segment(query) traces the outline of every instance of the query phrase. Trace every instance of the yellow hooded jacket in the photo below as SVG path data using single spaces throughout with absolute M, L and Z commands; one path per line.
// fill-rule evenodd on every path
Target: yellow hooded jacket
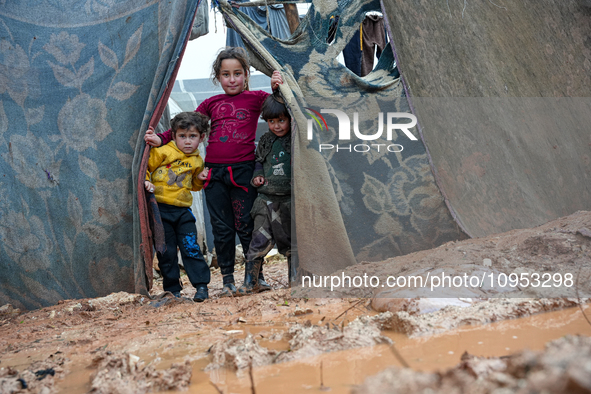
M 191 191 L 198 191 L 202 189 L 204 182 L 198 179 L 197 175 L 203 170 L 204 166 L 203 160 L 200 156 L 198 150 L 188 155 L 183 152 L 179 149 L 173 140 L 167 144 L 158 148 L 152 148 L 148 164 L 146 179 L 154 184 L 155 188 L 154 192 L 157 202 L 180 207 L 190 207 L 192 203 L 192 198 Z

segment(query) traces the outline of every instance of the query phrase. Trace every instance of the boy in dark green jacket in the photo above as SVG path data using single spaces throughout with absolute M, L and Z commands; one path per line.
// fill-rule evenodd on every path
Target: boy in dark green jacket
M 253 205 L 251 212 L 254 222 L 254 227 L 252 238 L 246 258 L 245 277 L 244 284 L 238 289 L 238 294 L 244 295 L 261 291 L 270 290 L 270 286 L 265 282 L 262 276 L 262 263 L 264 258 L 276 243 L 279 252 L 287 257 L 290 283 L 292 279 L 291 270 L 291 143 L 291 118 L 282 98 L 276 93 L 268 96 L 262 107 L 261 118 L 267 121 L 270 130 L 261 137 L 256 150 L 256 164 L 251 184 L 258 188 L 258 196 Z

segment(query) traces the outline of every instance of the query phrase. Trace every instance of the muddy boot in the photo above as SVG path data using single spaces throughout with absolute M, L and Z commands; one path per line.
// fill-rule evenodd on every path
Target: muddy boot
M 232 297 L 236 295 L 236 292 L 237 290 L 234 284 L 235 283 L 228 283 L 223 285 L 222 291 L 219 296 L 220 297 Z
M 263 274 L 263 265 L 261 265 L 259 272 L 258 278 L 259 288 L 259 292 L 263 292 L 266 291 L 271 290 L 271 286 L 266 282 L 264 277 Z
M 222 297 L 232 297 L 236 295 L 237 290 L 234 284 L 234 279 L 233 274 L 225 274 L 227 275 L 223 275 L 223 287 L 222 291 L 219 296 Z
M 259 285 L 258 278 L 262 260 L 255 260 L 253 261 L 247 261 L 245 264 L 245 277 L 243 285 L 237 290 L 236 295 L 242 295 L 253 294 L 259 292 Z

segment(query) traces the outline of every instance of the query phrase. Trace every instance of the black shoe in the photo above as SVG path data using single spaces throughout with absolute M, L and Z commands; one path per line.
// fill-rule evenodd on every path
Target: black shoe
M 236 295 L 237 290 L 234 284 L 235 283 L 228 283 L 224 284 L 220 297 L 231 297 Z
M 205 286 L 200 286 L 197 290 L 195 295 L 193 299 L 196 302 L 202 302 L 207 299 L 209 298 L 208 293 L 208 288 Z
M 174 297 L 177 298 L 181 298 L 181 296 L 180 291 L 173 291 L 175 292 L 171 292 Z

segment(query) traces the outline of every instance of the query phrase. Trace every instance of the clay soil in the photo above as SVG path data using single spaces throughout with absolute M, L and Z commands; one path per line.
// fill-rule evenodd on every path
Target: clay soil
M 591 393 L 591 310 L 587 306 L 591 276 L 591 212 L 578 212 L 538 227 L 446 244 L 437 248 L 379 262 L 362 263 L 347 270 L 347 275 L 424 275 L 428 272 L 495 274 L 572 272 L 576 292 L 568 294 L 542 289 L 482 287 L 465 294 L 406 292 L 396 289 L 368 288 L 344 289 L 330 293 L 288 288 L 286 262 L 279 256 L 267 260 L 264 274 L 274 290 L 246 297 L 220 298 L 221 283 L 219 271 L 213 270 L 209 301 L 198 303 L 192 301 L 194 290 L 187 282 L 180 300 L 163 291 L 158 280 L 149 295 L 117 293 L 102 298 L 62 301 L 56 305 L 33 311 L 20 311 L 7 304 L 0 308 L 0 393 L 137 393 L 178 391 L 222 393 L 277 392 L 279 381 L 284 392 L 328 391 L 364 393 L 389 392 L 490 392 L 501 393 L 524 392 Z M 499 324 L 543 317 L 544 323 L 525 330 L 523 346 L 508 347 L 499 338 L 509 330 Z M 453 350 L 438 358 L 447 362 L 420 364 L 422 359 L 431 359 L 438 351 L 438 342 L 460 337 Z M 478 339 L 494 333 L 488 343 L 494 356 L 484 356 L 467 342 L 471 331 Z M 525 350 L 527 336 L 544 338 L 537 350 Z M 237 279 L 244 273 L 237 264 Z M 541 334 L 552 331 L 553 338 Z

